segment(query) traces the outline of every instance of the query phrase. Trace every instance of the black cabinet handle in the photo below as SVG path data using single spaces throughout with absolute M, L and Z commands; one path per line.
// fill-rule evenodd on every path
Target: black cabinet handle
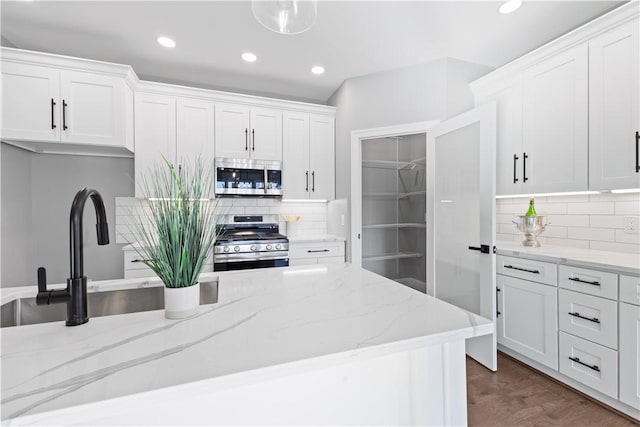
M 245 151 L 248 151 L 248 128 L 245 128 Z
M 511 265 L 504 265 L 504 268 L 517 270 L 535 274 L 540 274 L 540 271 L 538 270 L 533 270 L 517 267 L 515 267 Z
M 499 298 L 498 293 L 501 291 L 500 288 L 496 288 L 496 307 L 500 306 L 499 305 Z M 499 317 L 501 314 L 501 312 L 497 310 L 496 313 L 496 317 Z
M 68 127 L 66 125 L 66 108 L 68 105 L 64 99 L 63 100 L 63 111 L 62 109 L 63 115 L 63 130 L 67 130 Z
M 315 192 L 315 171 L 313 171 L 312 174 L 312 192 Z
M 490 253 L 490 246 L 488 245 L 482 245 L 482 243 L 479 247 L 473 246 L 469 246 L 468 248 L 469 250 L 480 251 L 481 253 L 488 254 Z
M 597 318 L 589 318 L 581 315 L 577 312 L 569 312 L 568 314 L 574 317 L 577 317 L 586 320 L 596 323 L 600 324 L 600 320 Z
M 513 156 L 513 182 L 514 184 L 518 182 L 518 179 L 516 174 L 516 170 L 517 162 L 519 159 L 519 158 L 515 153 Z
M 142 259 L 134 259 L 129 262 L 134 263 L 143 263 L 148 261 L 150 260 Z
M 305 172 L 306 178 L 306 186 L 305 191 L 308 192 L 309 190 L 309 172 L 307 171 Z
M 636 173 L 640 172 L 640 132 L 636 131 Z
M 598 372 L 600 372 L 600 368 L 596 365 L 590 365 L 583 362 L 577 357 L 568 357 L 569 359 L 570 360 L 586 367 Z
M 596 286 L 600 286 L 601 284 L 597 281 L 589 281 L 583 280 L 579 278 L 575 277 L 569 277 L 568 280 L 576 282 L 588 284 Z
M 255 129 L 252 129 L 252 151 L 255 151 Z
M 523 153 L 523 182 L 527 182 L 528 180 L 526 173 L 526 160 L 527 160 L 529 156 L 525 153 Z
M 54 107 L 56 104 L 56 103 L 52 97 L 51 99 L 51 129 L 55 129 L 56 127 L 56 125 L 54 123 Z
M 316 253 L 329 252 L 329 250 L 327 249 L 322 249 L 320 250 L 307 250 L 308 253 Z

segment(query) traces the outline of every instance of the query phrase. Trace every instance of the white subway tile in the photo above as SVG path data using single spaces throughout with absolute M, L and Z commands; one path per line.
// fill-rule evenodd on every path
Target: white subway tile
M 509 234 L 505 234 L 497 233 L 496 236 L 496 240 L 499 241 L 512 241 L 513 239 L 513 235 Z
M 624 228 L 624 217 L 622 216 L 595 215 L 590 216 L 590 227 L 611 228 Z
M 589 226 L 589 215 L 551 215 L 546 219 L 550 225 L 559 226 L 587 227 Z
M 510 223 L 514 219 L 514 215 L 510 214 L 501 214 L 497 213 L 496 216 L 496 223 L 501 223 L 505 224 Z
M 593 240 L 598 241 L 615 241 L 615 230 L 613 229 L 602 228 L 582 227 L 568 227 L 568 238 L 573 239 Z
M 567 227 L 561 226 L 553 226 L 551 225 L 547 227 L 543 233 L 544 238 L 545 237 L 562 238 L 567 238 Z
M 621 202 L 615 202 L 615 215 L 632 215 L 636 216 L 640 215 L 640 201 L 623 201 Z
M 246 215 L 264 215 L 269 214 L 269 209 L 270 208 L 262 206 L 264 207 L 245 207 L 244 210 Z
M 565 239 L 548 237 L 547 240 L 548 245 L 568 247 L 583 248 L 589 248 L 589 241 L 587 240 Z
M 640 245 L 628 244 L 626 243 L 608 242 L 590 241 L 590 249 L 609 251 L 619 252 L 632 253 L 640 254 Z
M 603 193 L 599 194 L 590 196 L 590 200 L 595 202 L 604 201 L 640 201 L 640 193 L 621 193 L 623 194 L 615 193 Z
M 572 203 L 589 202 L 589 195 L 571 195 L 569 196 L 547 196 L 547 203 Z
M 599 215 L 614 215 L 614 202 L 599 202 L 597 203 L 589 202 L 587 203 L 567 203 L 567 214 L 576 214 Z
M 498 224 L 497 228 L 497 232 L 503 234 L 516 234 L 516 233 L 520 234 L 517 230 L 515 225 L 510 223 L 508 224 Z
M 626 231 L 619 229 L 615 231 L 615 241 L 621 243 L 629 243 L 631 244 L 640 245 L 640 234 L 629 234 L 624 232 Z
M 540 204 L 536 203 L 535 208 L 538 215 L 562 214 L 567 214 L 567 203 L 548 203 Z M 527 211 L 525 210 L 523 213 Z

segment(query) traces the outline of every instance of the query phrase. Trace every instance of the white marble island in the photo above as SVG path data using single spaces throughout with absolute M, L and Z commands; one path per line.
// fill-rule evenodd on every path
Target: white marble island
M 67 328 L 63 322 L 7 328 L 2 329 L 2 424 L 117 424 L 135 425 L 290 424 L 465 424 L 466 418 L 464 339 L 493 332 L 492 322 L 349 264 L 260 270 L 219 274 L 219 303 L 200 307 L 199 315 L 180 321 L 165 320 L 163 310 L 95 318 L 83 326 Z

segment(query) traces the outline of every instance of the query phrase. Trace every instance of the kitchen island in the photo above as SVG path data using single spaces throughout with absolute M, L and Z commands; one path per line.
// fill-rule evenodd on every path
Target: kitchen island
M 465 339 L 494 332 L 492 322 L 362 269 L 346 264 L 340 265 L 269 269 L 219 274 L 219 303 L 201 306 L 198 315 L 179 321 L 165 319 L 163 310 L 95 318 L 79 327 L 65 327 L 63 322 L 6 328 L 2 329 L 2 422 L 6 425 L 124 424 L 129 425 L 330 424 L 391 425 L 408 424 L 455 425 L 466 424 Z

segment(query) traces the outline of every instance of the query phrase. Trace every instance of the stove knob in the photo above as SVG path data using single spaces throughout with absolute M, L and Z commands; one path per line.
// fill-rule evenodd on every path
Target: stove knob
M 225 246 L 224 248 L 224 252 L 226 253 L 230 251 L 230 247 L 229 246 Z
M 234 249 L 235 252 L 239 252 L 240 251 L 240 247 L 239 246 L 235 246 Z
M 254 251 L 254 252 L 258 250 L 256 249 L 258 249 L 256 245 L 251 245 L 250 249 L 252 250 L 250 251 Z
M 280 244 L 276 244 L 275 248 L 277 249 L 275 250 L 280 250 L 282 249 L 282 245 Z
M 272 250 L 272 246 L 269 244 L 267 245 L 266 246 L 266 250 L 268 251 Z

